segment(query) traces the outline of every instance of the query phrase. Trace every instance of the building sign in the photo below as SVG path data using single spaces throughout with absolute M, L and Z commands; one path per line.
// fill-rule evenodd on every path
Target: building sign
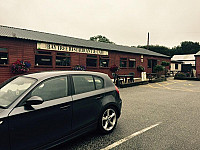
M 78 47 L 66 46 L 53 44 L 45 43 L 37 43 L 37 49 L 52 50 L 67 52 L 85 53 L 90 54 L 106 55 L 108 55 L 108 51 L 99 50 L 88 48 L 82 48 Z

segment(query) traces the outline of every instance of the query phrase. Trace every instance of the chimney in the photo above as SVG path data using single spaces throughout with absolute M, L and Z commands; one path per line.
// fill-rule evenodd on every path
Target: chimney
M 147 49 L 149 49 L 149 33 L 148 31 L 147 43 Z

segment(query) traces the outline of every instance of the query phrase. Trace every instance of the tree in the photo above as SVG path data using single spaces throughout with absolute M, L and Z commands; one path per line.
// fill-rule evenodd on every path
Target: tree
M 180 42 L 182 43 L 178 46 L 172 48 L 172 50 L 174 53 L 174 55 L 189 54 L 195 54 L 200 50 L 200 46 L 198 42 L 186 41 L 182 42 Z
M 171 53 L 171 49 L 167 47 L 163 46 L 155 45 L 149 45 L 149 50 L 160 53 L 166 55 L 171 56 L 172 54 Z M 136 47 L 140 48 L 144 48 L 147 49 L 147 46 L 140 46 L 140 45 Z
M 165 77 L 167 72 L 167 71 L 166 67 L 170 65 L 170 63 L 165 61 L 163 61 L 162 60 L 161 65 L 165 67 Z
M 96 36 L 90 37 L 90 40 L 93 41 L 102 42 L 115 44 L 109 40 L 109 39 L 104 36 L 100 35 L 98 35 Z
M 159 78 L 161 74 L 160 74 L 163 70 L 164 72 L 164 67 L 161 65 L 157 65 L 154 67 L 154 71 L 158 74 L 157 75 Z
M 149 48 L 150 51 L 158 52 L 159 53 L 170 56 L 177 55 L 192 54 L 196 54 L 199 50 L 200 52 L 200 47 L 199 42 L 185 41 L 183 42 L 181 42 L 181 44 L 172 48 L 171 49 L 164 46 L 154 45 L 150 45 Z M 136 47 L 140 48 L 144 48 L 147 49 L 147 46 L 140 46 L 140 45 Z

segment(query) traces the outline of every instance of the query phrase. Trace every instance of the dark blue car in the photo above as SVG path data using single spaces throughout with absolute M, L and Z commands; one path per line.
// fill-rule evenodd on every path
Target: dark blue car
M 122 102 L 119 95 L 119 91 L 110 78 L 106 74 L 94 72 L 80 71 L 54 71 L 50 72 L 43 72 L 14 77 L 0 85 L 0 149 L 4 150 L 11 149 L 42 149 L 49 148 L 56 145 L 78 136 L 89 131 L 97 129 L 101 132 L 106 134 L 112 132 L 116 126 L 118 117 L 120 116 Z

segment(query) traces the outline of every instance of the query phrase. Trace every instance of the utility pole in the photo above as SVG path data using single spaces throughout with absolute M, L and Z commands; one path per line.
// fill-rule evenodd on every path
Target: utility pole
M 149 33 L 148 31 L 147 43 L 147 49 L 149 49 Z

